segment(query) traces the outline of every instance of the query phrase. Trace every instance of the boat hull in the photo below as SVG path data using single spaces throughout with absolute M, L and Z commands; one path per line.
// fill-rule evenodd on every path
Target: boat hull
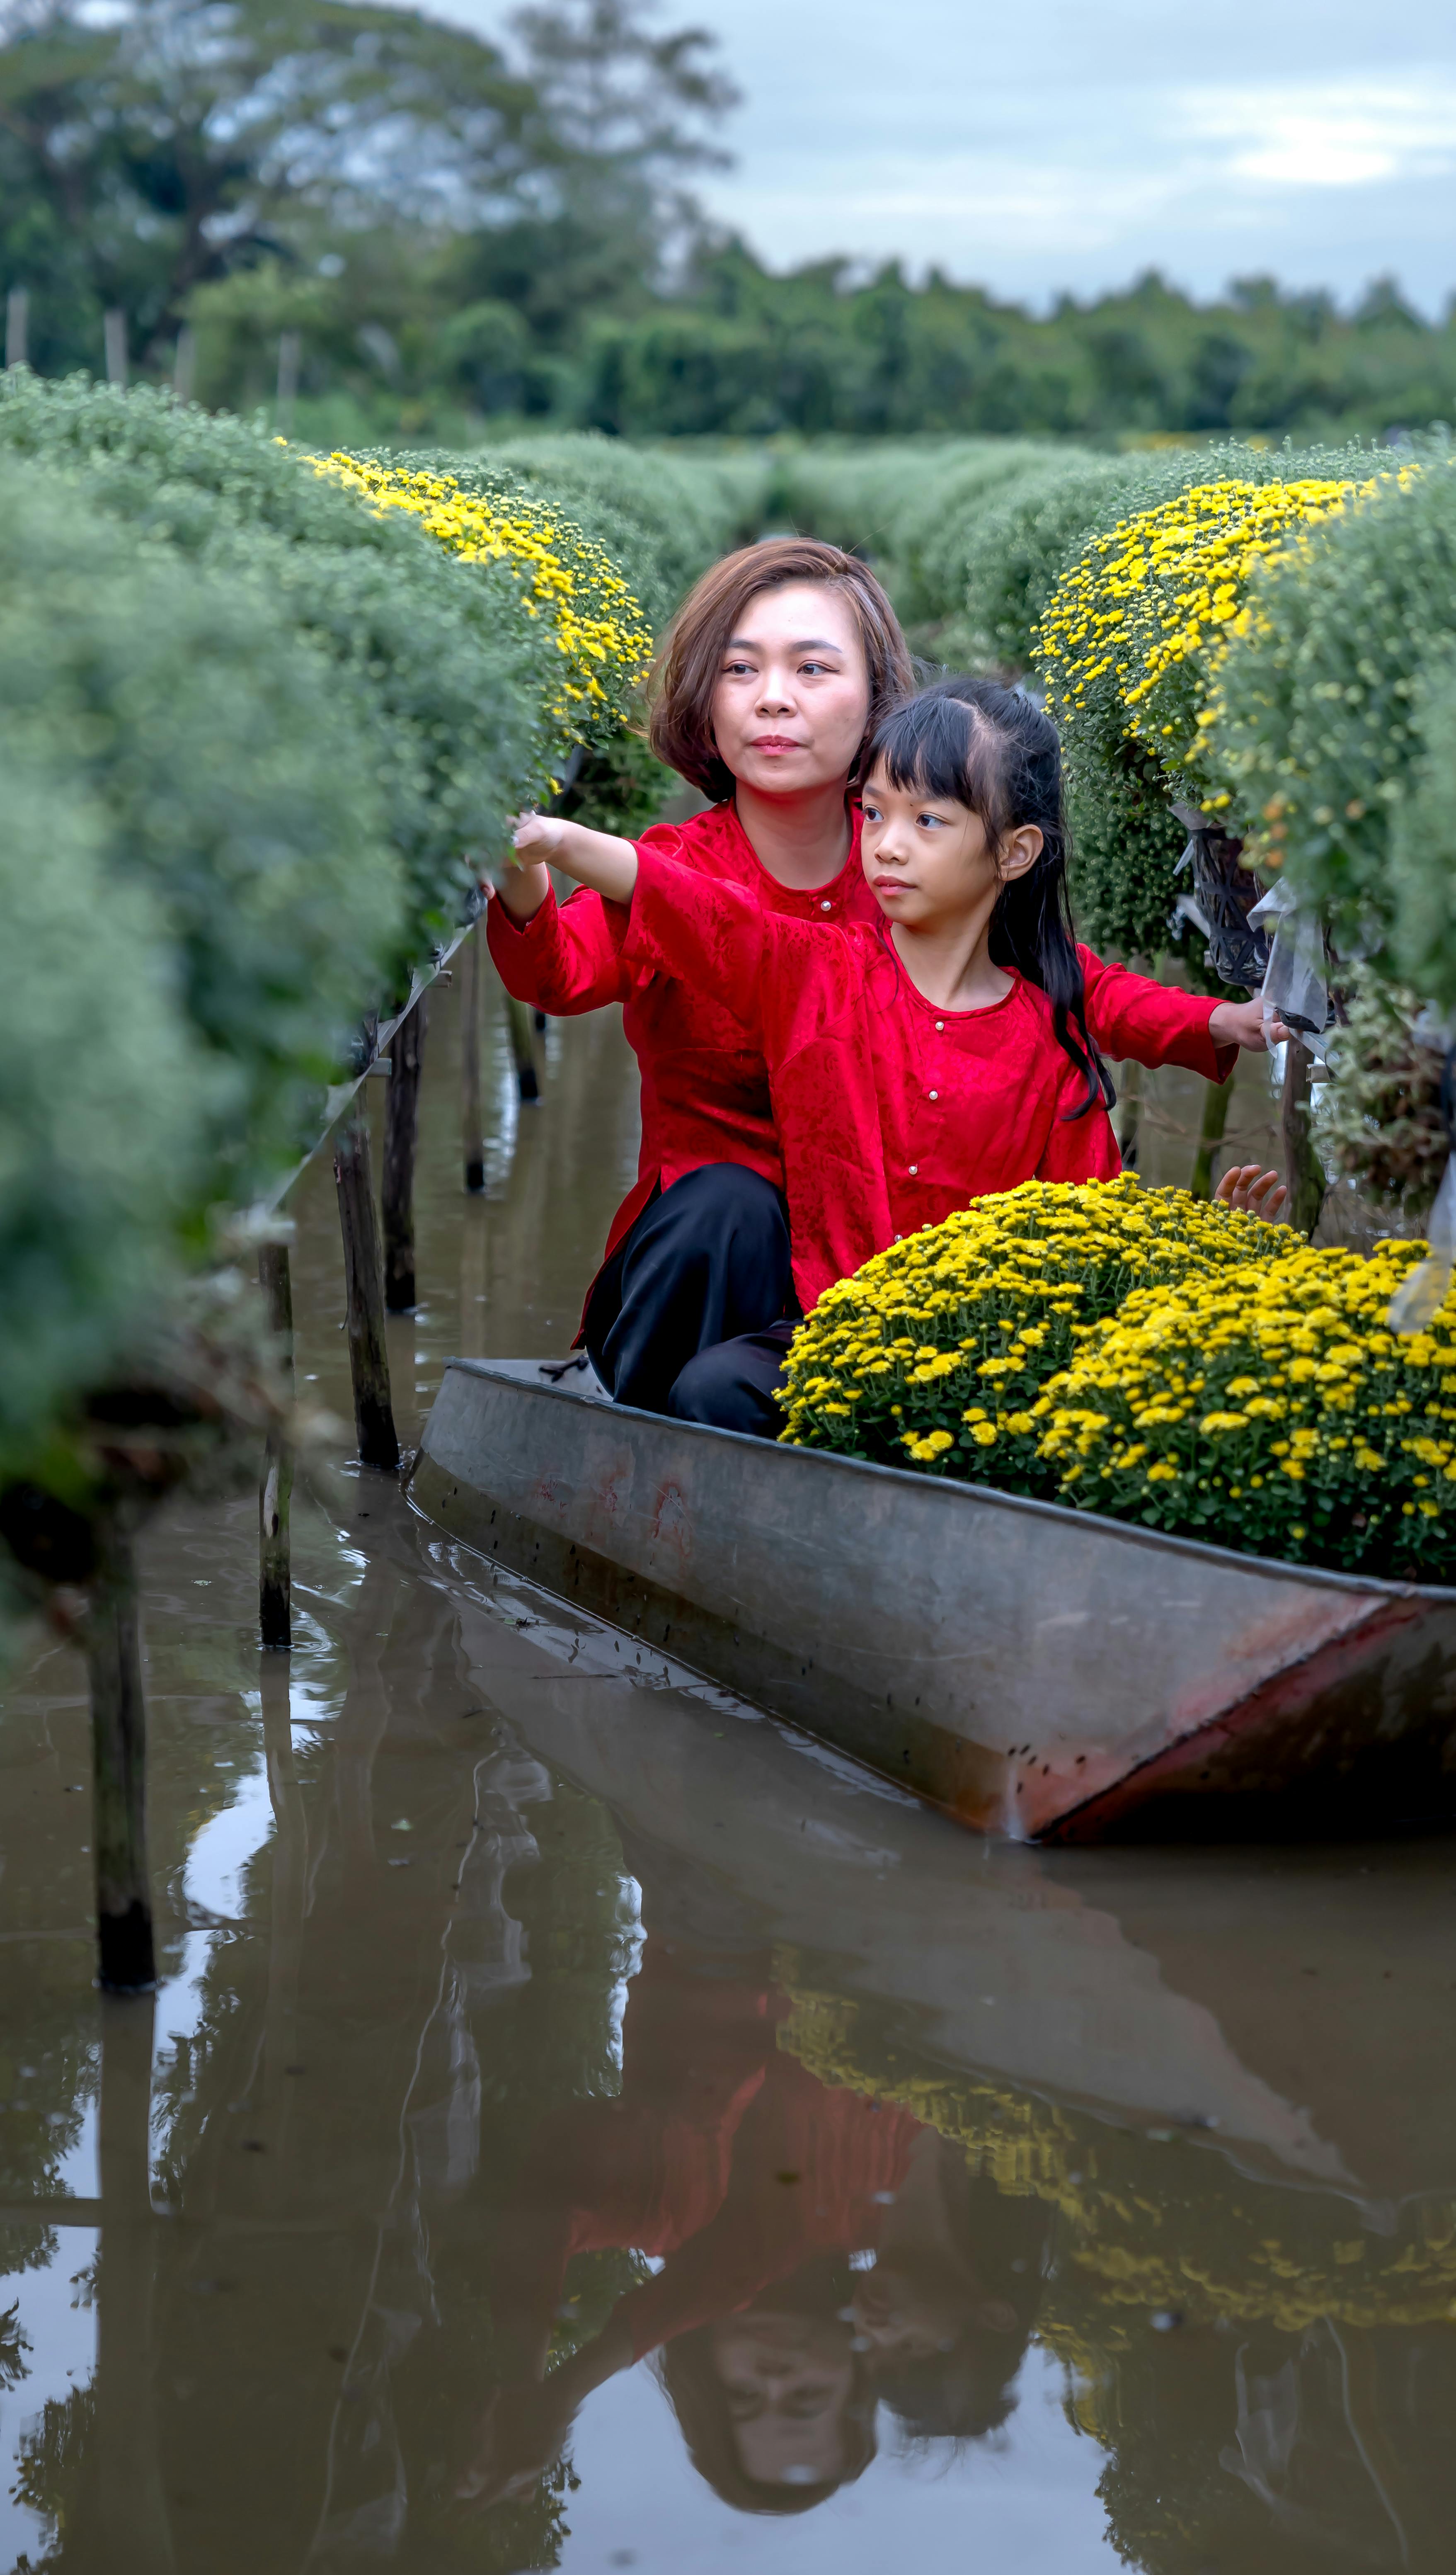
M 1034 1501 L 648 1415 L 554 1383 L 537 1362 L 451 1361 L 426 1429 L 412 1489 L 418 1505 L 460 1539 L 626 1630 L 640 1659 L 659 1649 L 812 1733 L 980 1830 L 1032 1841 L 1154 1834 L 1337 1831 L 1456 1820 L 1456 1591 L 1358 1579 L 1236 1554 Z

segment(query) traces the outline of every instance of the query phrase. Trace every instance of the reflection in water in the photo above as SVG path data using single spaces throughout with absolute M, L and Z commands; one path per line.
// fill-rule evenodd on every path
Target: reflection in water
M 1456 2170 L 1450 2077 L 1431 2044 L 1456 1988 L 1446 1849 L 1181 1855 L 988 1851 L 874 1782 L 448 1545 L 377 1478 L 343 1477 L 297 1515 L 301 1643 L 289 1667 L 253 1649 L 253 1504 L 195 1506 L 156 1530 L 147 1566 L 157 1864 L 166 1980 L 154 2010 L 91 1989 L 85 1700 L 75 1659 L 48 1642 L 12 1677 L 1 1734 L 0 2429 L 7 2447 L 0 2567 L 95 2575 L 551 2568 L 881 2570 L 898 2564 L 1263 2575 L 1448 2564 L 1456 2367 Z M 525 1115 L 484 1205 L 455 1196 L 455 1096 L 426 1094 L 425 1312 L 403 1327 L 427 1390 L 448 1346 L 561 1346 L 632 1137 L 615 1031 L 553 1032 L 547 1110 Z M 303 1365 L 342 1411 L 329 1202 L 309 1200 L 300 1257 Z M 446 1008 L 431 1019 L 436 1072 L 454 1043 Z

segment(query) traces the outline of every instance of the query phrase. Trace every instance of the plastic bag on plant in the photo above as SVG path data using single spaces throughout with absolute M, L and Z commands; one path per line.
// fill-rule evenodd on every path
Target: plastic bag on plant
M 1325 1053 L 1324 1032 L 1330 1018 L 1330 1011 L 1323 929 L 1317 914 L 1299 905 L 1291 889 L 1281 881 L 1259 900 L 1248 916 L 1250 923 L 1271 923 L 1273 934 L 1261 995 L 1265 1021 L 1278 1017 L 1294 1030 L 1309 1053 L 1323 1063 Z
M 1427 1239 L 1430 1247 L 1428 1257 L 1409 1274 L 1389 1305 L 1387 1317 L 1390 1330 L 1407 1335 L 1427 1328 L 1444 1302 L 1456 1265 L 1456 1155 L 1449 1159 L 1430 1216 Z

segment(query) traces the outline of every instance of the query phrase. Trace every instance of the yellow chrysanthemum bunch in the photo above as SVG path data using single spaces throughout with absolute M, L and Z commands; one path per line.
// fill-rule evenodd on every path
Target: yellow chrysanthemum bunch
M 1385 1323 L 1391 1297 L 1423 1249 L 1407 1242 L 1386 1242 L 1368 1259 L 1344 1251 L 1301 1247 L 1276 1266 L 1134 1291 L 1033 1406 L 1040 1460 L 1056 1474 L 1056 1497 L 1254 1552 L 1449 1580 L 1456 1543 L 1456 1297 L 1427 1332 L 1399 1337 Z
M 1019 1491 L 1042 1489 L 1031 1406 L 1049 1377 L 1068 1364 L 1082 1336 L 1136 1288 L 1286 1255 L 1293 1240 L 1288 1231 L 1179 1192 L 1147 1192 L 1126 1175 L 1106 1184 L 1025 1184 L 1013 1192 L 987 1197 L 882 1253 L 825 1292 L 793 1338 L 784 1377 L 785 1439 L 893 1462 L 953 1469 Z
M 570 732 L 572 717 L 619 699 L 642 675 L 651 653 L 653 640 L 638 601 L 605 552 L 547 504 L 514 492 L 509 499 L 467 492 L 452 475 L 410 470 L 339 452 L 310 460 L 314 470 L 351 488 L 377 510 L 399 509 L 413 516 L 439 545 L 463 562 L 501 565 L 516 584 L 523 612 L 546 623 L 567 666 L 555 712 Z
M 1384 1320 L 1394 1291 L 1425 1247 L 1390 1241 L 1371 1258 L 1311 1248 L 1298 1235 L 1176 1192 L 1145 1192 L 1129 1175 L 1108 1184 L 1036 1185 L 983 1201 L 877 1257 L 824 1294 L 793 1338 L 784 1378 L 785 1440 L 991 1484 L 1269 1555 L 1448 1579 L 1456 1568 L 1456 1294 L 1427 1333 L 1398 1338 Z
M 1287 482 L 1218 482 L 1195 486 L 1156 508 L 1142 512 L 1095 536 L 1058 582 L 1037 632 L 1036 658 L 1047 685 L 1047 709 L 1064 729 L 1074 733 L 1093 710 L 1129 738 L 1149 737 L 1163 758 L 1181 764 L 1190 757 L 1209 655 L 1242 609 L 1254 569 L 1286 551 L 1292 537 L 1343 508 L 1357 490 L 1346 480 L 1298 479 Z

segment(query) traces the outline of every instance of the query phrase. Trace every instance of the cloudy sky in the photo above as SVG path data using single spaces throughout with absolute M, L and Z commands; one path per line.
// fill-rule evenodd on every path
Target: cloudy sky
M 736 166 L 702 183 L 700 194 L 775 268 L 838 251 L 868 262 L 899 256 L 917 273 L 936 261 L 952 275 L 1039 303 L 1063 287 L 1081 293 L 1124 282 L 1151 264 L 1200 293 L 1255 271 L 1353 296 L 1375 275 L 1394 271 L 1415 301 L 1435 313 L 1456 286 L 1456 9 L 1446 0 L 1207 0 L 1197 8 L 1166 0 L 665 0 L 659 23 L 709 26 L 744 98 L 723 134 Z M 492 30 L 505 14 L 490 0 L 434 0 L 443 11 Z

